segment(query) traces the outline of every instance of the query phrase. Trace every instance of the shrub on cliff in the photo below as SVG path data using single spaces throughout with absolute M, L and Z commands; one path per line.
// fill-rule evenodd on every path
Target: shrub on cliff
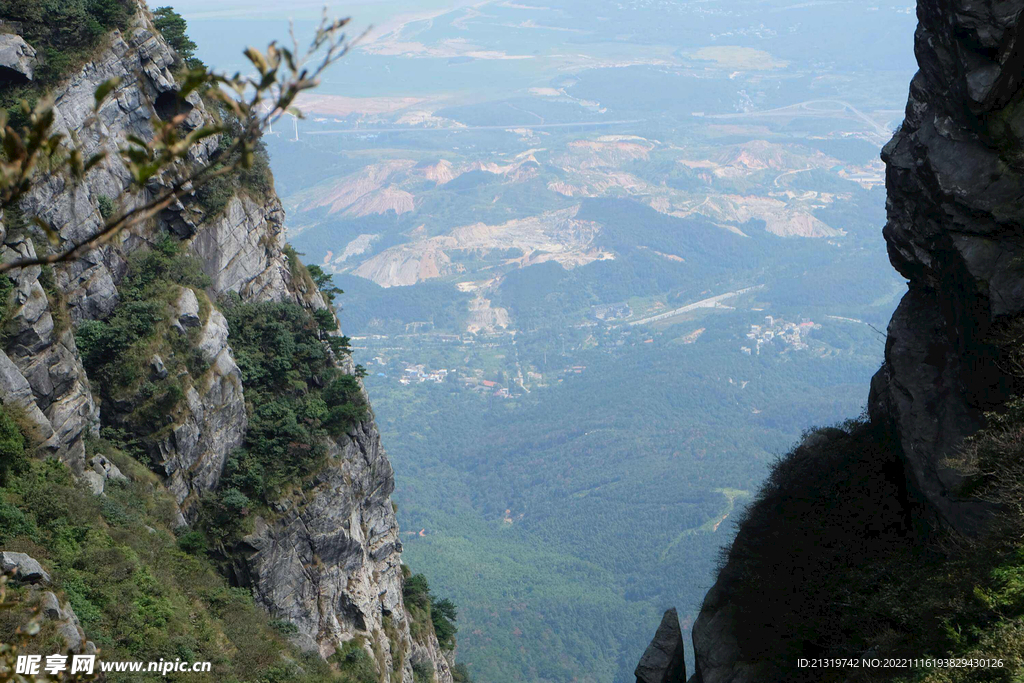
M 287 485 L 301 481 L 318 470 L 326 456 L 325 439 L 341 436 L 368 417 L 369 409 L 357 379 L 334 367 L 327 335 L 309 311 L 293 302 L 244 302 L 235 294 L 220 302 L 229 325 L 233 351 L 243 379 L 249 420 L 244 446 L 231 454 L 226 464 L 218 493 L 207 494 L 203 508 L 204 525 L 212 539 L 228 547 L 244 532 L 244 520 L 255 507 L 268 505 L 278 498 Z M 247 504 L 238 504 L 239 497 L 245 497 Z
M 23 37 L 43 56 L 42 63 L 37 70 L 37 78 L 41 84 L 48 85 L 54 83 L 83 61 L 102 36 L 111 29 L 125 29 L 135 8 L 135 3 L 130 0 L 6 0 L 0 9 L 7 20 L 20 23 Z
M 171 331 L 170 324 L 174 315 L 173 304 L 182 287 L 204 288 L 210 284 L 197 259 L 182 253 L 180 244 L 167 236 L 151 248 L 136 251 L 128 258 L 128 271 L 117 290 L 121 300 L 107 320 L 88 320 L 81 323 L 75 332 L 76 343 L 96 393 L 106 399 L 132 398 L 133 410 L 123 421 L 129 439 L 146 438 L 166 424 L 166 418 L 184 397 L 187 386 L 181 382 L 201 376 L 209 366 L 195 346 L 196 330 L 185 336 Z M 154 354 L 160 354 L 166 364 L 163 376 L 153 376 L 150 364 Z
M 153 9 L 153 18 L 154 24 L 181 59 L 184 66 L 190 68 L 203 67 L 203 63 L 194 56 L 197 45 L 187 36 L 187 23 L 184 18 L 171 7 L 165 6 Z
M 987 417 L 987 426 L 968 440 L 943 464 L 964 474 L 965 486 L 952 494 L 983 499 L 995 505 L 988 529 L 971 539 L 937 527 L 926 536 L 911 533 L 904 491 L 904 474 L 896 449 L 883 431 L 861 422 L 810 434 L 801 445 L 779 461 L 739 524 L 740 530 L 718 580 L 737 610 L 736 635 L 745 657 L 770 665 L 780 680 L 817 682 L 829 680 L 1000 681 L 1018 680 L 1024 669 L 1024 545 L 1019 532 L 1024 523 L 1024 400 L 1015 399 Z M 913 672 L 879 669 L 842 670 L 797 669 L 798 657 L 863 657 L 999 658 L 1002 667 L 921 670 Z M 1007 382 L 1019 390 L 1024 384 L 1024 334 L 1003 336 L 1000 364 Z M 1005 329 L 1023 330 L 1016 322 Z
M 175 520 L 175 503 L 154 474 L 105 442 L 89 441 L 90 455 L 99 452 L 117 463 L 129 481 L 108 486 L 104 496 L 96 496 L 76 482 L 65 465 L 55 460 L 30 460 L 0 486 L 0 542 L 4 550 L 26 552 L 45 565 L 53 580 L 52 589 L 73 608 L 87 637 L 101 649 L 105 660 L 152 660 L 177 658 L 214 663 L 212 673 L 189 675 L 197 683 L 220 681 L 343 682 L 354 680 L 344 673 L 351 665 L 333 673 L 325 662 L 292 649 L 245 590 L 230 587 L 207 560 L 185 553 L 169 530 Z M 31 590 L 20 588 L 9 591 L 0 616 L 0 644 L 19 641 L 17 629 L 28 620 L 34 598 Z M 44 623 L 40 636 L 25 644 L 23 654 L 52 655 L 60 646 L 54 631 Z
M 403 596 L 405 605 L 412 619 L 410 630 L 414 638 L 423 642 L 427 634 L 426 625 L 430 623 L 442 649 L 453 649 L 455 645 L 457 607 L 449 598 L 439 599 L 431 592 L 427 578 L 422 573 L 404 576 L 403 585 Z
M 15 421 L 0 403 L 0 486 L 6 485 L 7 481 L 13 472 L 15 473 L 24 466 L 25 441 Z

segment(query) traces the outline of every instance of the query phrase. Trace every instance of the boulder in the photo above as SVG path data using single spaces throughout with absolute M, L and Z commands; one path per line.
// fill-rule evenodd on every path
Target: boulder
M 87 483 L 94 495 L 104 494 L 108 480 L 127 480 L 127 477 L 120 472 L 119 468 L 102 455 L 96 455 L 87 462 L 87 468 L 83 473 L 81 479 Z
M 105 456 L 97 455 L 92 458 L 88 461 L 88 465 L 92 470 L 106 479 L 123 480 L 127 480 L 127 478 L 119 469 L 115 464 L 108 460 Z
M 0 83 L 24 83 L 34 80 L 34 68 L 36 61 L 36 51 L 20 36 L 13 34 L 0 34 Z
M 80 628 L 70 620 L 59 622 L 58 628 L 58 632 L 64 640 L 68 649 L 74 652 L 80 652 L 82 648 L 83 640 L 82 634 Z
M 150 360 L 150 367 L 154 376 L 158 379 L 163 379 L 167 377 L 168 372 L 160 355 L 156 354 Z
M 40 608 L 43 616 L 49 620 L 57 620 L 62 618 L 61 608 L 58 599 L 54 593 L 50 591 L 46 591 L 42 595 L 40 603 Z
M 105 478 L 100 474 L 91 470 L 83 472 L 82 480 L 87 484 L 94 495 L 99 495 L 103 493 L 105 489 Z
M 42 567 L 39 562 L 25 553 L 0 551 L 0 570 L 7 573 L 13 570 L 17 580 L 27 583 L 49 584 L 51 580 L 49 575 Z
M 176 319 L 173 325 L 180 332 L 184 333 L 186 328 L 197 327 L 201 325 L 199 304 L 196 296 L 192 289 L 186 287 L 182 289 L 181 293 L 178 298 L 175 305 L 176 315 Z
M 638 683 L 684 683 L 686 679 L 685 654 L 681 630 L 676 609 L 672 608 L 665 612 L 654 637 L 644 653 L 634 672 Z

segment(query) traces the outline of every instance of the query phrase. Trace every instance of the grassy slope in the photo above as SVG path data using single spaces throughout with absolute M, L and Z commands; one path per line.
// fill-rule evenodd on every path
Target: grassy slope
M 68 470 L 58 462 L 3 456 L 4 465 L 14 470 L 0 490 L 0 544 L 6 550 L 28 552 L 51 571 L 56 591 L 71 603 L 88 638 L 95 642 L 105 660 L 141 660 L 176 659 L 213 662 L 212 673 L 180 675 L 193 681 L 345 681 L 372 683 L 377 676 L 360 675 L 355 664 L 346 671 L 332 672 L 326 663 L 292 649 L 286 642 L 287 626 L 275 623 L 254 604 L 248 590 L 230 587 L 206 558 L 181 551 L 171 529 L 174 519 L 174 501 L 153 474 L 140 464 L 103 441 L 90 442 L 90 451 L 108 456 L 129 478 L 127 483 L 110 484 L 106 497 L 97 497 L 74 482 Z M 9 594 L 19 605 L 0 614 L 0 642 L 11 642 L 16 628 L 24 623 L 33 603 L 33 593 L 22 589 Z M 61 648 L 57 636 L 44 630 L 29 650 L 45 655 Z M 111 676 L 109 680 L 130 680 L 130 676 Z

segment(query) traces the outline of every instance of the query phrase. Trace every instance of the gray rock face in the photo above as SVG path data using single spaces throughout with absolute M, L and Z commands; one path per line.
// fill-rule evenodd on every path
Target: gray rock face
M 69 604 L 61 605 L 58 598 L 54 593 L 47 591 L 40 596 L 40 607 L 43 618 L 56 623 L 57 631 L 65 642 L 65 649 L 77 654 L 84 652 L 88 653 L 95 652 L 95 645 L 90 641 L 86 641 L 79 619 Z
M 153 445 L 150 455 L 161 467 L 169 489 L 174 495 L 187 521 L 193 521 L 196 511 L 195 504 L 202 493 L 216 488 L 225 462 L 230 452 L 242 445 L 247 423 L 241 374 L 228 343 L 229 333 L 226 318 L 214 308 L 200 331 L 198 347 L 205 360 L 210 363 L 210 369 L 203 377 L 195 378 L 186 395 L 183 417 L 179 418 L 167 435 Z M 180 298 L 178 323 L 183 317 Z M 198 324 L 199 307 L 197 302 L 194 309 Z M 185 289 L 191 295 L 191 301 L 195 301 L 193 290 Z
M 56 596 L 53 592 L 47 591 L 42 594 L 40 601 L 40 607 L 42 615 L 46 618 L 52 620 L 58 619 L 62 616 L 59 602 Z
M 677 612 L 674 607 L 666 611 L 654 637 L 642 657 L 634 672 L 638 683 L 684 683 L 686 679 L 685 650 Z
M 383 680 L 413 680 L 412 662 L 432 662 L 437 683 L 452 682 L 448 657 L 431 634 L 422 642 L 413 641 L 402 596 L 401 545 L 389 496 L 395 486 L 392 471 L 372 418 L 328 446 L 330 461 L 304 489 L 277 503 L 278 511 L 259 522 L 235 571 L 267 610 L 298 625 L 301 644 L 328 657 L 342 643 L 360 635 L 384 654 Z M 100 228 L 99 197 L 128 202 L 146 202 L 149 193 L 120 200 L 131 178 L 115 150 L 129 135 L 150 138 L 152 117 L 160 115 L 159 96 L 175 89 L 174 54 L 142 13 L 126 31 L 112 34 L 108 48 L 55 91 L 56 131 L 85 140 L 87 155 L 99 151 L 102 137 L 113 154 L 77 186 L 58 176 L 37 182 L 22 202 L 25 214 L 43 217 L 66 242 L 86 238 Z M 211 278 L 210 297 L 235 291 L 245 300 L 291 300 L 310 309 L 328 308 L 319 292 L 293 280 L 284 250 L 284 214 L 274 193 L 259 197 L 239 195 L 217 217 L 209 217 L 191 196 L 164 211 L 157 221 L 53 271 L 72 324 L 108 317 L 118 304 L 117 285 L 125 275 L 129 256 L 171 233 L 183 241 Z M 120 473 L 104 458 L 85 459 L 83 437 L 98 426 L 99 414 L 70 329 L 58 331 L 55 313 L 39 281 L 40 269 L 28 269 L 15 275 L 17 304 L 9 348 L 0 350 L 0 399 L 18 404 L 36 427 L 43 450 L 60 456 L 98 494 Z M 185 400 L 148 453 L 180 506 L 182 524 L 194 519 L 199 496 L 217 486 L 228 454 L 243 443 L 247 422 L 242 377 L 231 350 L 228 323 L 214 307 L 204 319 L 198 291 L 183 290 L 177 300 L 176 335 L 185 332 L 211 367 L 200 377 L 187 377 Z M 116 76 L 122 80 L 98 112 L 100 137 L 85 129 L 97 85 Z M 3 259 L 31 254 L 32 243 L 0 225 Z M 193 95 L 185 128 L 194 128 L 212 120 L 201 100 Z M 206 164 L 219 144 L 212 137 L 193 149 L 191 162 Z M 70 644 L 89 651 L 75 619 L 60 626 Z M 398 655 L 383 628 L 387 617 L 398 636 L 397 647 L 407 654 L 393 679 L 391 670 Z M 149 370 L 158 378 L 170 368 L 167 355 L 150 359 Z M 112 405 L 105 417 L 111 423 L 132 410 L 132 405 Z M 354 371 L 350 358 L 338 362 L 343 371 Z
M 175 305 L 175 320 L 173 324 L 182 334 L 188 328 L 197 327 L 201 325 L 199 302 L 194 292 L 189 288 L 183 287 Z
M 869 406 L 873 420 L 892 423 L 900 440 L 911 489 L 924 515 L 970 533 L 983 523 L 986 507 L 953 497 L 960 479 L 940 463 L 961 440 L 982 426 L 982 413 L 1007 398 L 993 362 L 996 351 L 986 338 L 994 323 L 1024 311 L 1024 235 L 1019 228 L 1024 218 L 1024 169 L 1019 158 L 1024 139 L 1024 95 L 1021 91 L 1024 57 L 1020 49 L 1024 1 L 986 2 L 954 0 L 941 6 L 921 2 L 916 47 L 920 70 L 912 82 L 905 123 L 882 153 L 887 166 L 888 220 L 884 233 L 892 263 L 909 281 L 909 291 L 889 325 L 885 364 L 873 382 Z
M 190 240 L 190 249 L 202 260 L 206 273 L 210 276 L 217 291 L 235 291 L 248 300 L 278 300 L 292 297 L 288 285 L 290 278 L 288 264 L 281 251 L 284 244 L 284 215 L 277 197 L 263 198 L 262 204 L 247 196 L 240 196 L 230 200 L 221 217 L 212 224 L 201 227 Z M 252 230 L 253 226 L 259 226 L 259 230 Z
M 83 472 L 85 452 L 83 438 L 98 424 L 98 411 L 78 355 L 73 334 L 69 326 L 58 327 L 51 311 L 51 304 L 39 280 L 40 268 L 30 268 L 8 274 L 15 284 L 12 314 L 5 329 L 8 341 L 5 348 L 0 350 L 0 375 L 5 379 L 0 388 L 0 396 L 9 397 L 24 410 L 36 428 L 30 439 L 45 451 L 57 455 L 77 473 Z M 36 254 L 32 242 L 8 232 L 4 244 L 0 246 L 0 259 L 9 260 Z
M 16 579 L 21 582 L 48 585 L 51 580 L 49 575 L 42 567 L 39 562 L 25 553 L 15 552 L 0 552 L 0 570 L 4 573 L 13 571 Z
M 315 643 L 323 656 L 329 656 L 339 644 L 367 632 L 387 654 L 390 669 L 391 649 L 382 627 L 385 614 L 402 623 L 406 620 L 402 598 L 401 544 L 389 497 L 394 488 L 393 472 L 381 444 L 375 424 L 370 420 L 355 429 L 343 445 L 331 443 L 330 463 L 299 496 L 282 500 L 276 506 L 283 511 L 274 523 L 258 520 L 253 534 L 244 540 L 254 550 L 238 571 L 253 588 L 256 599 L 274 614 L 295 624 L 303 636 Z
M 36 51 L 20 36 L 12 34 L 0 34 L 0 83 L 23 83 L 33 80 L 36 57 Z

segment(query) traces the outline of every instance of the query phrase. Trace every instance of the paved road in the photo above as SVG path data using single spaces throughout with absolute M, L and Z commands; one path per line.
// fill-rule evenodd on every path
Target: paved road
M 635 326 L 650 323 L 669 318 L 685 313 L 704 308 L 718 308 L 721 302 L 726 300 L 755 290 L 761 289 L 766 285 L 759 285 L 719 295 L 695 302 L 673 310 L 653 316 L 634 321 L 628 323 L 629 326 Z
M 892 131 L 865 114 L 848 102 L 836 100 L 813 100 L 779 108 L 761 111 L 726 114 L 716 114 L 706 115 L 705 118 L 727 119 L 732 118 L 757 118 L 769 116 L 787 116 L 802 115 L 825 116 L 848 112 L 867 124 L 871 130 L 887 140 L 892 136 Z M 836 108 L 826 109 L 816 109 L 814 105 L 832 105 Z

